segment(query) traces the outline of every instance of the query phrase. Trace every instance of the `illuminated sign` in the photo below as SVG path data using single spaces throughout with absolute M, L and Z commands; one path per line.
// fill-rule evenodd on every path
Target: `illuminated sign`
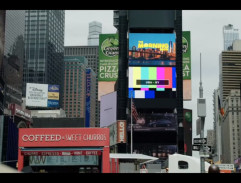
M 174 67 L 129 67 L 129 79 L 128 83 L 129 89 L 129 98 L 175 98 L 176 88 L 176 68 Z
M 117 143 L 126 143 L 126 121 L 124 120 L 118 120 L 117 123 Z
M 129 66 L 175 66 L 176 64 L 176 35 L 171 33 L 130 33 L 129 36 Z
M 100 146 L 109 146 L 109 129 L 107 128 L 55 128 L 57 129 L 49 128 L 38 128 L 26 129 L 23 128 L 19 129 L 19 147 L 46 147 L 50 146 L 55 147 L 64 146 L 69 147 L 69 146 L 73 147 L 80 146 L 96 146 L 97 143 Z

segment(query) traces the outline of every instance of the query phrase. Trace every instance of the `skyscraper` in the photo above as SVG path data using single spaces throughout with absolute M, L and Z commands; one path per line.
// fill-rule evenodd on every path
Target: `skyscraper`
M 88 67 L 92 69 L 95 72 L 96 76 L 96 81 L 94 82 L 95 81 L 91 82 L 96 84 L 94 85 L 96 86 L 95 91 L 96 108 L 95 111 L 96 115 L 95 118 L 95 122 L 96 126 L 99 126 L 99 119 L 100 119 L 99 115 L 99 111 L 98 94 L 98 84 L 97 80 L 98 74 L 99 53 L 99 47 L 97 46 L 65 46 L 65 50 L 64 55 L 67 56 L 81 56 L 85 57 L 88 61 Z
M 25 22 L 25 10 L 6 10 L 5 33 L 4 55 L 3 64 L 3 68 L 5 87 L 5 100 L 4 105 L 6 109 L 10 103 L 14 103 L 20 105 L 22 104 L 22 95 L 23 73 L 24 51 L 24 34 L 25 26 L 24 28 Z
M 80 56 L 65 56 L 64 59 L 64 66 L 65 64 L 64 73 L 64 85 L 63 106 L 64 111 L 65 109 L 66 117 L 76 117 L 85 118 L 86 100 L 86 69 L 88 64 L 88 60 L 84 57 Z
M 25 97 L 26 87 L 26 83 L 56 84 L 60 85 L 60 106 L 62 106 L 63 79 L 64 48 L 64 36 L 65 10 L 26 10 L 25 15 L 25 51 L 24 74 L 24 79 L 23 94 Z
M 238 29 L 234 29 L 233 25 L 231 24 L 227 24 L 229 25 L 225 25 L 223 28 L 224 44 L 224 51 L 231 50 L 232 48 L 232 44 L 234 40 L 239 39 L 239 36 Z
M 240 88 L 241 74 L 241 49 L 238 50 L 238 45 L 236 49 L 235 47 L 235 51 L 231 50 L 227 51 L 223 51 L 220 56 L 220 72 L 219 77 L 220 75 L 219 84 L 221 101 L 223 102 L 229 94 L 230 90 L 233 89 L 238 89 Z M 238 42 L 239 42 L 241 46 L 241 42 L 240 39 Z
M 96 21 L 93 21 L 89 23 L 89 28 L 88 43 L 89 46 L 98 46 L 99 44 L 99 34 L 103 33 L 102 32 L 102 25 L 101 23 Z

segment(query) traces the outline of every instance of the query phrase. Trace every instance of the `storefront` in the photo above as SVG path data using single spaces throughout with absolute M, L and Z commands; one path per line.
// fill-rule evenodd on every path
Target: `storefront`
M 64 172 L 73 170 L 75 173 L 77 169 L 79 173 L 91 172 L 96 173 L 109 173 L 110 169 L 109 144 L 109 128 L 30 128 L 26 129 L 22 128 L 19 131 L 19 135 L 18 170 L 21 171 L 25 165 L 24 164 L 28 158 L 29 165 L 36 171 L 57 172 Z

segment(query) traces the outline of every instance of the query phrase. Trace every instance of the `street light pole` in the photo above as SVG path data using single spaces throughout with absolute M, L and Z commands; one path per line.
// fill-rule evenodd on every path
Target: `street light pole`
M 132 99 L 133 91 L 131 91 L 131 155 L 133 152 L 133 127 L 132 114 Z

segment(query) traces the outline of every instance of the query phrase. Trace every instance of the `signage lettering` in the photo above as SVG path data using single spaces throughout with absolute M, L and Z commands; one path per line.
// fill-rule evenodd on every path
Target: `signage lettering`
M 92 155 L 98 156 L 101 155 L 101 151 L 99 150 L 82 150 L 78 151 L 22 151 L 21 154 L 25 156 L 78 156 L 83 155 L 87 156 Z
M 30 134 L 31 135 L 24 135 L 22 136 L 22 140 L 25 142 L 38 142 L 36 141 L 43 142 L 57 142 L 61 140 L 72 141 L 82 141 L 80 140 L 87 141 L 106 141 L 107 139 L 105 135 L 106 134 L 67 134 L 63 136 L 62 136 L 58 134 L 38 134 L 34 135 Z
M 124 121 L 118 121 L 118 125 L 117 128 L 118 126 L 117 130 L 118 136 L 117 143 L 126 143 L 126 122 Z

